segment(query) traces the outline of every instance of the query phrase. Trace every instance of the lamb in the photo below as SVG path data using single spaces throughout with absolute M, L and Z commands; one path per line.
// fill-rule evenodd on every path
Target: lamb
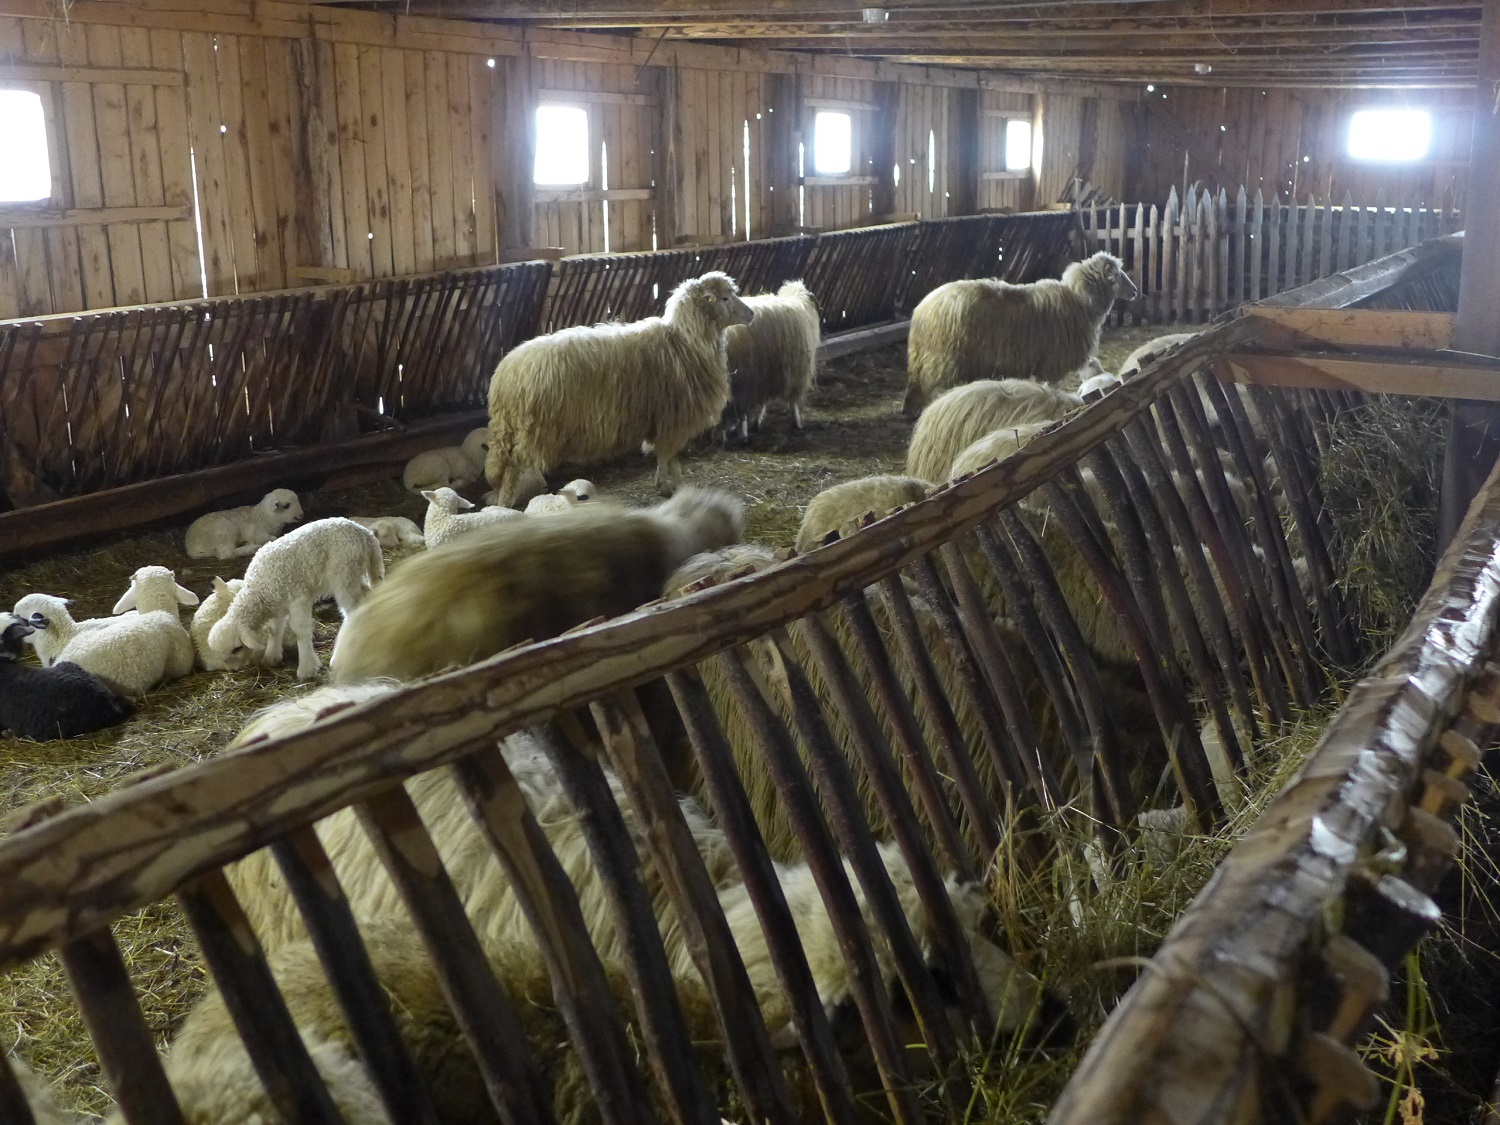
M 259 547 L 279 536 L 286 525 L 301 520 L 303 513 L 298 497 L 290 489 L 277 489 L 267 494 L 258 504 L 209 513 L 200 517 L 189 526 L 185 539 L 186 554 L 192 558 L 215 557 L 221 559 L 252 555 Z
M 490 444 L 485 475 L 504 506 L 515 506 L 521 474 L 528 468 L 544 473 L 566 461 L 593 462 L 631 452 L 647 443 L 656 451 L 658 491 L 669 496 L 681 483 L 680 453 L 688 441 L 717 422 L 730 394 L 724 334 L 731 325 L 751 323 L 752 313 L 729 276 L 717 271 L 681 283 L 669 298 L 664 315 L 630 323 L 570 328 L 525 342 L 507 353 L 496 369 L 489 388 Z
M 443 447 L 425 451 L 411 458 L 404 467 L 402 477 L 403 487 L 412 492 L 418 492 L 445 487 L 460 488 L 480 479 L 488 450 L 488 429 L 481 427 L 470 431 L 460 446 Z
M 208 671 L 241 670 L 263 660 L 264 654 L 243 648 L 223 656 L 216 655 L 208 644 L 209 633 L 227 611 L 232 600 L 245 585 L 243 579 L 224 580 L 216 576 L 213 580 L 213 592 L 198 606 L 189 628 L 199 668 Z
M 75 737 L 122 722 L 133 712 L 130 704 L 91 674 L 72 662 L 64 661 L 47 668 L 37 668 L 20 662 L 25 638 L 36 632 L 33 626 L 13 615 L 0 613 L 0 731 L 8 730 L 16 736 L 39 741 Z
M 747 439 L 753 413 L 755 429 L 763 422 L 768 402 L 785 401 L 790 405 L 793 428 L 802 429 L 802 408 L 816 376 L 817 350 L 822 332 L 818 309 L 812 295 L 801 280 L 787 281 L 776 293 L 744 298 L 754 315 L 750 324 L 731 327 L 725 336 L 730 382 L 730 401 L 720 423 L 726 431 L 738 427 L 741 440 Z
M 1162 335 L 1149 340 L 1131 352 L 1119 369 L 1119 377 L 1124 380 L 1129 378 L 1140 370 L 1145 364 L 1181 344 L 1196 337 L 1198 332 L 1186 332 Z
M 955 457 L 980 437 L 997 430 L 1014 428 L 1025 423 L 1056 421 L 1082 405 L 1080 397 L 1052 386 L 1021 379 L 975 381 L 941 395 L 920 417 L 914 429 L 908 451 L 907 472 L 914 477 L 935 483 L 947 481 Z
M 352 516 L 348 518 L 372 531 L 383 550 L 394 550 L 406 546 L 421 547 L 426 545 L 424 534 L 413 521 L 405 517 L 395 516 L 365 517 Z
M 909 335 L 909 383 L 903 410 L 913 417 L 944 390 L 980 379 L 1020 378 L 1055 383 L 1082 366 L 1097 349 L 1101 327 L 1116 299 L 1132 299 L 1138 291 L 1117 257 L 1102 252 L 1068 266 L 1060 280 L 1046 279 L 1018 286 L 995 279 L 953 281 L 932 290 L 913 310 Z
M 259 550 L 246 569 L 243 589 L 234 596 L 222 618 L 208 630 L 208 647 L 216 661 L 244 660 L 243 649 L 263 655 L 266 663 L 273 666 L 281 661 L 284 632 L 290 631 L 298 646 L 298 679 L 311 679 L 322 667 L 313 645 L 313 607 L 318 598 L 331 595 L 346 618 L 368 589 L 385 576 L 383 560 L 374 532 L 348 519 L 336 517 L 311 522 Z
M 192 643 L 174 610 L 131 613 L 120 617 L 81 622 L 73 620 L 66 599 L 34 592 L 16 602 L 14 613 L 37 631 L 25 639 L 35 647 L 45 667 L 68 660 L 102 680 L 113 692 L 137 698 L 159 683 L 189 675 L 194 665 Z
M 1080 383 L 1076 393 L 1078 397 L 1086 402 L 1095 401 L 1119 386 L 1123 385 L 1120 377 L 1108 372 L 1101 372 L 1091 376 Z
M 196 606 L 200 603 L 197 595 L 178 584 L 173 571 L 163 566 L 145 566 L 137 569 L 132 576 L 130 586 L 113 607 L 112 613 L 119 616 L 133 609 L 142 613 L 159 611 L 171 614 L 180 621 L 180 606 Z
M 490 527 L 516 518 L 524 514 L 511 508 L 499 507 L 488 507 L 476 512 L 471 512 L 475 505 L 450 488 L 441 488 L 421 493 L 429 503 L 423 526 L 424 541 L 429 549 L 437 547 L 467 532 L 483 527 Z
M 809 503 L 804 513 L 796 540 L 796 551 L 806 553 L 821 545 L 830 532 L 843 530 L 867 513 L 883 516 L 900 507 L 919 501 L 926 496 L 928 483 L 914 477 L 894 475 L 873 475 L 835 485 L 817 494 Z
M 727 494 L 689 487 L 652 509 L 627 510 L 594 501 L 559 515 L 474 532 L 398 564 L 387 581 L 345 622 L 331 657 L 334 683 L 350 683 L 381 675 L 406 680 L 478 661 L 522 641 L 547 639 L 594 617 L 621 615 L 658 596 L 665 577 L 691 555 L 738 541 L 744 526 L 743 505 Z
M 592 481 L 580 478 L 571 481 L 560 489 L 555 494 L 535 496 L 528 501 L 524 510 L 525 515 L 554 514 L 571 510 L 575 505 L 589 501 L 595 493 L 595 487 Z

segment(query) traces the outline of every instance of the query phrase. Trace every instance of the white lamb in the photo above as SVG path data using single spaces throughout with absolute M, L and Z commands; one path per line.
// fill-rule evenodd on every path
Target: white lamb
M 298 679 L 314 678 L 322 666 L 313 646 L 313 606 L 319 598 L 332 595 L 344 616 L 351 612 L 368 589 L 385 575 L 380 547 L 373 532 L 348 519 L 337 517 L 314 521 L 263 547 L 251 561 L 244 575 L 244 588 L 233 598 L 223 617 L 208 631 L 208 646 L 215 660 L 226 662 L 243 659 L 243 650 L 264 654 L 265 663 L 273 666 L 281 661 L 284 634 L 289 630 L 298 647 Z
M 477 481 L 483 473 L 488 447 L 488 432 L 486 428 L 476 428 L 467 435 L 461 446 L 449 446 L 426 451 L 415 456 L 407 462 L 402 475 L 403 486 L 409 491 L 416 492 L 445 487 L 460 488 Z
M 189 629 L 199 667 L 205 671 L 240 670 L 256 663 L 265 655 L 246 648 L 221 657 L 213 652 L 208 643 L 208 636 L 213 627 L 226 613 L 232 600 L 245 585 L 243 579 L 224 580 L 216 576 L 213 580 L 213 591 L 199 606 L 193 617 Z
M 178 584 L 173 571 L 164 566 L 145 566 L 137 569 L 132 576 L 130 586 L 113 607 L 112 612 L 118 616 L 132 610 L 143 613 L 159 611 L 170 613 L 180 621 L 180 606 L 196 606 L 200 603 L 197 595 Z
M 423 533 L 413 521 L 405 517 L 395 516 L 367 517 L 350 516 L 350 519 L 372 531 L 383 549 L 394 550 L 406 546 L 420 547 L 427 545 Z
M 278 489 L 269 493 L 257 504 L 210 513 L 200 517 L 189 526 L 185 539 L 186 554 L 193 558 L 216 557 L 222 559 L 251 555 L 261 546 L 280 535 L 285 526 L 302 518 L 303 510 L 295 493 L 288 489 Z
M 83 622 L 73 620 L 66 599 L 40 593 L 27 595 L 16 603 L 14 613 L 37 630 L 26 640 L 35 647 L 44 666 L 67 660 L 92 673 L 118 694 L 138 697 L 159 683 L 183 677 L 194 669 L 193 645 L 175 610 L 168 612 L 157 610 Z
M 570 510 L 575 505 L 586 502 L 592 498 L 596 488 L 591 481 L 579 478 L 571 481 L 554 494 L 535 496 L 527 502 L 524 514 L 529 515 L 554 514 Z
M 426 544 L 429 550 L 476 528 L 490 526 L 520 517 L 524 514 L 510 508 L 496 506 L 474 511 L 475 505 L 449 487 L 425 491 L 421 494 L 430 502 L 422 527 Z

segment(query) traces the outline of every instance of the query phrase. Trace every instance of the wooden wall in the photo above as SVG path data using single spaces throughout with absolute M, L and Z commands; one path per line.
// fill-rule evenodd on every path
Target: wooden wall
M 46 105 L 53 152 L 54 197 L 38 204 L 0 205 L 0 319 L 405 275 L 494 262 L 511 250 L 561 246 L 567 253 L 640 250 L 859 226 L 890 215 L 932 217 L 1047 205 L 1087 166 L 1096 184 L 1111 185 L 1122 174 L 1107 122 L 1130 110 L 1135 94 L 1118 88 L 1009 80 L 974 72 L 549 31 L 369 13 L 271 0 L 218 0 L 210 13 L 164 0 L 75 0 L 63 21 L 30 0 L 0 0 L 0 86 L 34 88 Z M 586 185 L 550 190 L 530 185 L 532 107 L 545 100 L 586 107 L 591 122 L 591 172 Z M 1016 178 L 986 179 L 997 153 L 985 148 L 982 108 L 1022 110 L 1039 124 L 1040 170 Z M 845 177 L 798 179 L 797 146 L 811 143 L 812 117 L 819 107 L 847 109 L 854 118 L 854 165 Z
M 1161 200 L 1172 186 L 1183 187 L 1185 156 L 1187 179 L 1234 192 L 1243 183 L 1249 191 L 1303 200 L 1310 194 L 1341 203 L 1347 195 L 1360 204 L 1463 208 L 1472 122 L 1472 93 L 1444 89 L 1428 91 L 1159 87 L 1152 92 L 1140 91 L 1144 157 L 1127 193 L 1130 199 Z M 1351 161 L 1345 154 L 1349 118 L 1356 109 L 1395 104 L 1410 105 L 1434 110 L 1434 143 L 1430 158 L 1404 166 Z

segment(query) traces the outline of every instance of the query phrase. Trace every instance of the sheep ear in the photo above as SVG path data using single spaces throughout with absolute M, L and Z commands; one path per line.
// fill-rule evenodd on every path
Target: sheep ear
M 122 595 L 113 608 L 112 613 L 118 615 L 136 607 L 135 587 L 133 586 Z
M 249 629 L 244 623 L 240 623 L 238 629 L 239 636 L 242 644 L 249 649 L 259 651 L 262 647 L 261 643 L 254 637 Z
M 214 592 L 227 598 L 231 596 L 228 584 L 219 576 L 213 577 L 213 588 Z
M 422 490 L 420 495 L 430 502 L 435 502 L 437 498 L 436 490 Z
M 459 498 L 459 509 L 464 510 L 473 509 L 476 504 L 461 496 Z
M 175 588 L 177 601 L 180 605 L 187 606 L 195 606 L 199 604 L 200 599 L 196 594 L 180 585 L 176 585 Z

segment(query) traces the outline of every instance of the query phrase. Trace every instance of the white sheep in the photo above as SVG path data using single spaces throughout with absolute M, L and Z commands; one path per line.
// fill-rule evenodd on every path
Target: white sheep
M 489 388 L 490 445 L 485 475 L 502 505 L 515 506 L 521 474 L 528 468 L 544 473 L 565 462 L 595 462 L 651 445 L 657 457 L 656 485 L 667 496 L 681 483 L 680 453 L 688 441 L 717 422 L 730 395 L 724 336 L 730 325 L 751 323 L 752 314 L 727 274 L 712 272 L 680 284 L 668 300 L 664 316 L 629 323 L 570 328 L 527 341 L 510 351 L 499 363 Z
M 980 438 L 964 449 L 954 458 L 950 470 L 950 478 L 956 480 L 1009 456 L 1025 446 L 1038 434 L 1051 427 L 1055 423 L 1048 421 L 1018 425 L 993 431 Z
M 334 682 L 347 683 L 385 675 L 407 680 L 478 661 L 526 639 L 542 640 L 588 620 L 621 614 L 659 596 L 664 578 L 691 555 L 737 541 L 744 528 L 741 502 L 723 493 L 689 487 L 651 509 L 623 509 L 595 501 L 546 518 L 518 519 L 501 526 L 467 534 L 439 548 L 400 561 L 387 579 L 343 626 L 331 659 Z
M 145 566 L 137 569 L 132 576 L 130 586 L 113 607 L 112 614 L 120 615 L 132 610 L 144 613 L 157 611 L 169 613 L 180 620 L 180 606 L 198 606 L 199 596 L 177 583 L 173 571 L 163 566 Z
M 1119 369 L 1119 376 L 1122 380 L 1127 379 L 1140 370 L 1147 362 L 1160 356 L 1179 345 L 1196 337 L 1199 332 L 1183 332 L 1158 336 L 1144 343 L 1131 352 Z
M 1115 300 L 1135 297 L 1137 290 L 1117 257 L 1102 252 L 1068 266 L 1060 280 L 1046 279 L 1018 286 L 994 278 L 948 282 L 931 291 L 912 312 L 908 343 L 909 383 L 903 409 L 910 417 L 947 389 L 980 379 L 1018 378 L 1057 382 L 1084 365 L 1097 349 L 1101 328 Z
M 427 545 L 421 529 L 409 518 L 398 516 L 365 517 L 351 516 L 350 519 L 372 531 L 383 549 L 392 550 L 407 546 L 419 547 Z
M 435 548 L 465 533 L 483 527 L 494 526 L 524 515 L 514 509 L 496 506 L 474 511 L 475 505 L 450 488 L 423 491 L 422 495 L 429 503 L 423 526 L 424 541 L 429 549 Z
M 185 553 L 192 558 L 215 557 L 221 559 L 250 555 L 259 547 L 280 535 L 285 526 L 302 519 L 303 511 L 295 492 L 288 489 L 278 489 L 269 493 L 257 504 L 210 513 L 200 517 L 189 526 L 185 538 Z
M 809 502 L 803 516 L 796 539 L 796 551 L 805 553 L 819 547 L 831 532 L 845 530 L 868 512 L 880 518 L 900 507 L 919 501 L 926 496 L 928 482 L 910 476 L 888 475 L 872 475 L 832 486 L 819 493 Z
M 112 690 L 122 695 L 138 697 L 159 683 L 189 675 L 194 665 L 192 642 L 174 610 L 126 614 L 120 617 L 78 622 L 71 617 L 66 599 L 34 592 L 18 600 L 13 612 L 37 631 L 26 639 L 35 647 L 45 667 L 68 660 L 99 678 Z
M 244 648 L 221 656 L 213 652 L 208 643 L 209 633 L 227 611 L 232 600 L 245 585 L 244 580 L 238 578 L 227 581 L 217 576 L 213 580 L 213 590 L 198 607 L 189 626 L 189 633 L 192 640 L 199 667 L 206 671 L 241 670 L 264 659 L 264 653 Z
M 584 503 L 593 498 L 596 489 L 592 481 L 580 478 L 569 482 L 553 494 L 532 497 L 525 506 L 524 514 L 529 515 L 555 514 L 568 511 L 577 504 Z
M 1116 387 L 1123 385 L 1120 377 L 1108 372 L 1100 372 L 1084 380 L 1079 386 L 1076 392 L 1079 398 L 1087 402 L 1095 401 L 1102 398 Z
M 1026 423 L 1058 420 L 1083 405 L 1080 397 L 1049 385 L 1022 379 L 974 381 L 944 393 L 925 410 L 914 428 L 907 456 L 907 472 L 912 476 L 935 483 L 947 481 L 955 457 L 980 437 L 999 429 L 1010 429 Z
M 812 294 L 801 280 L 785 282 L 776 293 L 743 298 L 754 314 L 750 324 L 730 327 L 725 335 L 730 382 L 730 401 L 724 412 L 722 424 L 726 430 L 738 426 L 741 439 L 747 438 L 750 426 L 760 427 L 769 402 L 784 401 L 790 405 L 793 428 L 802 429 L 802 409 L 816 376 L 817 351 L 821 335 L 820 315 Z
M 383 558 L 374 533 L 349 519 L 335 517 L 310 523 L 261 548 L 251 561 L 244 575 L 245 586 L 231 600 L 225 614 L 208 632 L 208 646 L 216 661 L 242 660 L 245 648 L 263 656 L 266 663 L 273 666 L 281 661 L 284 634 L 289 631 L 298 646 L 298 679 L 309 679 L 317 674 L 322 665 L 313 647 L 313 606 L 320 597 L 333 596 L 341 613 L 348 616 L 371 586 L 384 576 Z
M 425 451 L 411 458 L 404 467 L 402 477 L 403 485 L 408 491 L 417 492 L 444 487 L 461 488 L 481 478 L 488 449 L 488 432 L 486 428 L 476 428 L 468 433 L 460 446 L 443 447 Z

